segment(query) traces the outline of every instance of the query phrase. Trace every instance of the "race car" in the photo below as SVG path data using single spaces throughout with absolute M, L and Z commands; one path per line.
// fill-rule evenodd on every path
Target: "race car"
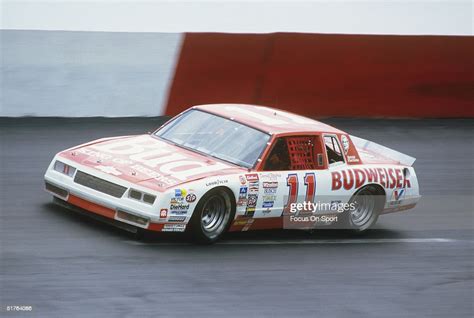
M 99 139 L 57 153 L 45 173 L 45 189 L 55 197 L 55 202 L 109 220 L 128 229 L 168 232 L 189 232 L 198 243 L 213 243 L 229 231 L 245 231 L 261 229 L 343 227 L 358 232 L 369 229 L 381 214 L 414 208 L 420 198 L 418 182 L 413 166 L 414 158 L 383 146 L 348 134 L 324 123 L 288 112 L 263 106 L 235 104 L 213 104 L 192 107 L 169 120 L 154 132 L 147 134 Z

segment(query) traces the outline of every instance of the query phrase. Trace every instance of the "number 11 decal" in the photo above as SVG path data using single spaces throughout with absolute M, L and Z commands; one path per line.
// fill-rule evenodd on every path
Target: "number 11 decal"
M 305 201 L 310 202 L 314 202 L 315 193 L 316 183 L 315 174 L 313 173 L 306 173 L 305 178 L 304 176 L 304 181 L 306 188 L 306 190 Z
M 292 204 L 297 203 L 298 193 L 298 187 L 299 183 L 297 174 L 289 174 L 287 178 L 287 185 L 289 189 L 288 199 L 283 211 L 285 214 L 289 213 Z M 304 178 L 304 182 L 306 190 L 305 197 L 305 201 L 310 202 L 314 201 L 316 185 L 316 179 L 314 173 L 306 173 Z

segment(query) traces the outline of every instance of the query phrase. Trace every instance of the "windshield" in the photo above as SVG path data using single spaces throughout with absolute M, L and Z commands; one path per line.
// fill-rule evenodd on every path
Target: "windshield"
M 253 167 L 255 163 L 265 148 L 267 143 L 270 138 L 270 135 L 237 122 L 199 110 L 191 110 L 179 116 L 155 133 L 155 135 L 161 138 L 183 147 L 193 150 L 248 168 Z

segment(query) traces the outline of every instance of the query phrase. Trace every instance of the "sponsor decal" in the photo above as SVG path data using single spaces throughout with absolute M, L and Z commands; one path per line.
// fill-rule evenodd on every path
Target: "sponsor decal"
M 258 199 L 258 195 L 253 194 L 249 194 L 247 200 L 248 201 L 247 206 L 250 207 L 254 207 L 252 208 L 256 207 L 256 204 Z
M 242 226 L 246 224 L 247 224 L 247 220 L 245 219 L 241 220 L 235 220 L 233 224 L 235 226 Z
M 170 210 L 169 213 L 171 215 L 183 215 L 187 214 L 187 210 Z
M 246 206 L 247 204 L 247 198 L 239 198 L 238 202 L 237 203 L 238 206 Z
M 185 198 L 186 202 L 190 203 L 195 202 L 197 198 L 195 194 L 194 193 L 190 193 L 188 194 L 187 194 Z
M 245 185 L 247 181 L 246 180 L 244 176 L 240 175 L 239 178 L 239 180 L 241 185 Z
M 255 207 L 248 207 L 247 206 L 246 211 L 244 216 L 249 217 L 253 217 L 255 212 Z
M 248 219 L 243 219 L 234 221 L 233 225 L 238 226 L 249 226 L 254 223 L 254 219 L 250 218 Z
M 405 192 L 405 189 L 396 189 L 398 190 L 394 190 L 393 195 L 394 199 L 398 201 L 398 199 L 399 201 Z
M 349 163 L 358 162 L 360 161 L 356 156 L 352 155 L 348 155 L 347 158 L 347 159 Z
M 84 154 L 91 157 L 97 158 L 103 160 L 107 160 L 112 159 L 113 156 L 89 149 L 90 148 L 81 148 L 77 149 L 77 152 Z
M 175 197 L 177 198 L 181 198 L 187 195 L 185 194 L 187 193 L 185 189 L 175 189 Z
M 366 183 L 377 183 L 386 188 L 392 189 L 397 188 L 411 188 L 411 184 L 409 179 L 404 177 L 402 169 L 398 168 L 356 168 L 354 169 L 348 169 L 340 171 L 335 171 L 331 173 L 332 177 L 332 190 L 338 190 L 342 188 L 346 190 L 356 189 L 361 187 Z
M 166 209 L 161 209 L 160 212 L 160 218 L 166 218 L 168 214 L 168 210 Z
M 394 206 L 399 205 L 402 203 L 402 199 L 406 191 L 405 189 L 395 189 L 392 194 L 391 200 L 389 203 L 390 206 Z
M 162 175 L 173 175 L 174 178 L 184 181 L 191 177 L 222 170 L 229 166 L 218 162 L 205 162 L 195 160 L 181 153 L 176 152 L 176 148 L 154 140 L 148 135 L 138 137 L 109 141 L 92 145 L 89 147 L 100 153 L 104 152 L 112 157 L 118 157 L 117 155 L 127 156 L 127 160 L 144 165 L 149 168 L 154 169 L 149 171 L 159 170 Z
M 263 181 L 277 181 L 282 175 L 279 173 L 263 173 L 260 175 L 260 179 Z
M 171 216 L 168 218 L 168 222 L 184 222 L 186 220 L 186 216 Z
M 258 174 L 254 173 L 255 174 L 246 174 L 246 178 L 249 183 L 248 190 L 247 202 L 247 206 L 245 215 L 248 216 L 253 217 L 257 203 L 258 199 L 259 187 L 259 179 Z
M 247 198 L 239 198 L 238 202 L 237 203 L 238 206 L 246 206 L 247 204 Z
M 122 173 L 114 167 L 112 166 L 108 166 L 101 165 L 93 167 L 95 168 L 102 171 L 103 172 L 117 176 L 121 175 Z
M 249 193 L 258 193 L 258 186 L 250 186 L 249 189 Z
M 171 203 L 173 204 L 170 204 L 170 210 L 177 211 L 187 211 L 191 205 L 182 203 L 175 204 Z
M 249 191 L 248 192 L 253 194 L 257 194 L 259 190 L 259 189 L 258 185 L 249 185 L 249 189 L 248 187 Z
M 261 198 L 263 198 L 263 201 L 276 201 L 277 196 L 275 195 L 265 195 Z
M 184 232 L 186 227 L 186 224 L 165 224 L 162 230 L 162 232 Z
M 174 192 L 175 197 L 170 198 L 170 214 L 179 215 L 186 214 L 190 206 L 190 204 L 184 199 L 186 198 L 188 194 L 186 190 L 182 189 L 175 189 Z
M 177 198 L 173 197 L 172 199 L 171 197 L 170 204 L 179 204 L 183 203 L 183 199 L 181 198 Z
M 138 164 L 134 165 L 130 167 L 135 171 L 142 173 L 148 177 L 155 179 L 157 181 L 166 185 L 172 185 L 176 183 L 176 180 L 173 178 L 167 177 L 151 169 Z
M 273 201 L 264 201 L 262 205 L 263 208 L 269 208 L 273 207 L 274 203 Z
M 264 188 L 264 195 L 275 195 L 277 192 L 277 188 Z
M 257 173 L 253 173 L 255 174 L 246 174 L 245 176 L 248 182 L 257 182 L 259 181 L 259 177 Z
M 347 136 L 346 135 L 342 135 L 341 137 L 341 141 L 343 149 L 345 153 L 346 154 L 347 154 L 350 146 L 349 140 Z
M 278 186 L 278 182 L 274 181 L 270 182 L 263 182 L 263 186 L 264 190 L 266 188 L 277 188 Z
M 416 206 L 416 204 L 407 204 L 409 205 L 397 206 L 396 206 L 384 209 L 383 212 L 385 213 L 389 213 L 394 212 L 407 210 L 412 208 Z
M 206 187 L 212 186 L 216 186 L 226 184 L 228 183 L 228 180 L 218 180 L 220 179 L 217 180 L 206 182 Z
M 240 187 L 238 200 L 237 203 L 238 206 L 243 206 L 247 204 L 247 194 L 248 188 L 246 187 Z
M 175 188 L 174 193 L 175 196 L 170 199 L 170 210 L 173 210 L 174 212 L 183 211 L 187 211 L 189 208 L 189 203 L 195 202 L 197 198 L 194 193 L 189 193 L 184 189 L 176 189 Z

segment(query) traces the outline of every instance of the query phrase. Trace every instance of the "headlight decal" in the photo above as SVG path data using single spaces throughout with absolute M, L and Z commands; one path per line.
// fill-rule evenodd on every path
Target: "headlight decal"
M 64 163 L 58 160 L 57 160 L 54 165 L 54 170 L 70 177 L 73 177 L 76 170 L 75 168 Z

